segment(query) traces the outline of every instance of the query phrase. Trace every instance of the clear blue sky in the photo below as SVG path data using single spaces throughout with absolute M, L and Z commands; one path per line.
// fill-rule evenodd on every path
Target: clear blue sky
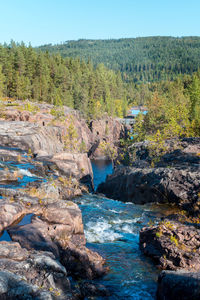
M 8 42 L 12 39 L 19 42 L 23 41 L 28 44 L 30 41 L 33 46 L 49 43 L 58 43 L 68 40 L 84 38 L 89 39 L 100 39 L 130 37 L 163 35 L 180 36 L 186 36 L 191 35 L 200 36 L 200 0 L 0 0 L 0 43 Z

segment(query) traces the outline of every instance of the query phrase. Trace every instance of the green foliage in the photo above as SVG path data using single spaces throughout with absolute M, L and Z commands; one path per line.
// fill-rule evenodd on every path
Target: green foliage
M 117 157 L 118 156 L 117 151 L 109 142 L 103 141 L 102 141 L 99 146 L 99 147 L 105 156 L 111 160 L 112 162 L 113 165 L 114 163 L 114 161 Z
M 36 105 L 32 104 L 29 102 L 25 104 L 24 107 L 25 110 L 33 113 L 37 113 L 39 111 L 39 107 Z
M 200 74 L 196 73 L 191 77 L 188 76 L 183 79 L 178 79 L 173 82 L 161 82 L 155 85 L 150 94 L 150 96 L 146 103 L 148 114 L 146 115 L 139 114 L 136 119 L 133 129 L 130 142 L 134 142 L 148 140 L 149 142 L 149 153 L 152 160 L 152 166 L 160 160 L 161 156 L 167 152 L 167 150 L 165 141 L 169 139 L 175 138 L 177 140 L 182 137 L 195 136 L 200 136 L 200 119 L 199 112 L 200 103 L 198 102 L 200 98 Z
M 144 121 L 144 115 L 141 113 L 139 113 L 135 120 L 134 126 L 133 127 L 133 131 L 129 134 L 131 135 L 129 135 L 131 139 L 135 142 L 143 141 L 145 138 L 145 134 L 144 123 L 143 125 Z
M 68 57 L 63 59 L 59 54 L 50 55 L 46 52 L 38 52 L 31 47 L 27 47 L 23 44 L 18 44 L 12 43 L 9 45 L 0 46 L 0 97 L 9 97 L 24 100 L 29 99 L 35 101 L 44 101 L 59 107 L 63 105 L 66 105 L 79 110 L 88 118 L 100 118 L 105 111 L 110 115 L 121 114 L 119 110 L 115 110 L 115 106 L 118 107 L 118 101 L 122 102 L 125 94 L 125 90 L 120 73 L 116 73 L 108 69 L 102 64 L 95 67 L 89 61 L 86 63 L 77 58 L 73 59 Z
M 152 82 L 164 80 L 172 80 L 181 74 L 191 74 L 200 68 L 200 63 L 199 59 L 200 53 L 200 37 L 184 37 L 180 38 L 168 37 L 144 37 L 140 38 L 133 38 L 102 40 L 88 40 L 68 41 L 65 43 L 58 45 L 47 45 L 39 47 L 40 50 L 52 53 L 59 53 L 64 57 L 79 57 L 87 62 L 89 58 L 96 65 L 103 62 L 107 67 L 116 71 L 120 70 L 125 81 L 144 82 Z
M 170 241 L 176 245 L 177 247 L 179 245 L 178 241 L 176 237 L 172 235 L 171 237 L 170 235 Z
M 0 64 L 0 97 L 2 97 L 4 95 L 5 77 L 2 71 L 2 67 Z
M 74 123 L 73 116 L 71 116 L 69 122 L 69 124 L 67 126 L 65 135 L 63 137 L 65 148 L 67 150 L 72 152 L 77 151 L 77 153 L 79 149 L 78 140 L 78 134 L 76 128 L 75 129 Z
M 167 152 L 167 149 L 165 145 L 165 140 L 162 135 L 160 131 L 161 130 L 157 130 L 156 134 L 153 135 L 148 137 L 149 142 L 150 142 L 148 146 L 149 152 L 149 156 L 151 157 L 152 161 L 152 167 L 154 167 L 154 164 L 159 161 L 162 156 Z
M 53 108 L 52 108 L 50 112 L 52 116 L 53 116 L 57 119 L 61 119 L 65 117 L 64 111 L 63 108 L 59 108 L 55 107 Z
M 157 231 L 156 233 L 156 237 L 159 238 L 162 236 L 162 231 Z

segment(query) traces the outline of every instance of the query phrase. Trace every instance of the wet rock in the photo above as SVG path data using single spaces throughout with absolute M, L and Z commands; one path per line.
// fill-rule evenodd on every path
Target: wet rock
M 173 299 L 182 300 L 196 300 L 200 299 L 200 273 L 188 272 L 183 270 L 178 272 L 172 271 L 163 271 L 159 276 L 158 280 L 157 299 L 160 300 L 175 300 Z
M 176 222 L 170 221 L 166 219 L 160 223 L 160 224 L 148 227 L 144 227 L 140 232 L 140 248 L 144 254 L 152 258 L 156 263 L 160 267 L 164 269 L 173 270 L 181 269 L 190 270 L 200 271 L 200 229 L 198 229 L 193 226 L 189 226 Z
M 83 297 L 89 297 L 87 296 L 94 297 L 109 297 L 110 295 L 109 291 L 102 285 L 101 284 L 97 284 L 92 282 L 84 282 L 80 287 L 81 293 Z

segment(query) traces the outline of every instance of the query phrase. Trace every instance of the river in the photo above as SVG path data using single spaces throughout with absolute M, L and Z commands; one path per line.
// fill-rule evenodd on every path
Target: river
M 110 291 L 110 296 L 105 299 L 109 300 L 122 299 L 132 299 L 136 300 L 155 299 L 158 271 L 150 259 L 144 256 L 139 249 L 139 232 L 142 227 L 148 224 L 149 221 L 158 220 L 162 217 L 163 210 L 159 207 L 143 206 L 127 203 L 105 198 L 94 194 L 87 194 L 74 200 L 79 206 L 82 212 L 83 217 L 84 229 L 87 241 L 87 246 L 96 251 L 106 259 L 106 264 L 109 269 L 108 274 L 96 282 L 102 284 Z M 35 167 L 30 164 L 13 163 L 4 163 L 10 168 L 17 168 L 23 176 L 16 186 L 5 186 L 3 187 L 21 188 L 25 187 L 28 182 L 42 179 L 35 176 L 27 170 Z M 99 183 L 105 180 L 107 174 L 112 173 L 112 163 L 105 161 L 93 161 L 92 164 L 94 175 L 94 185 L 96 190 Z M 21 221 L 20 225 L 30 223 L 32 215 L 27 215 Z M 1 241 L 4 240 L 10 241 L 10 237 L 5 229 L 0 238 Z M 98 300 L 105 298 L 97 297 Z
M 142 206 L 129 203 L 125 203 L 118 201 L 109 199 L 95 195 L 90 194 L 83 196 L 76 201 L 81 209 L 83 217 L 84 228 L 87 241 L 87 246 L 101 254 L 107 261 L 106 265 L 109 267 L 110 271 L 103 279 L 96 281 L 107 287 L 111 293 L 110 297 L 105 298 L 111 300 L 118 299 L 132 299 L 136 300 L 155 299 L 158 271 L 150 259 L 144 256 L 139 249 L 139 232 L 142 227 L 148 224 L 149 221 L 158 220 L 162 216 L 161 207 Z M 95 189 L 99 183 L 105 180 L 107 174 L 112 173 L 112 166 L 110 162 L 92 161 Z M 95 299 L 106 299 L 99 297 Z

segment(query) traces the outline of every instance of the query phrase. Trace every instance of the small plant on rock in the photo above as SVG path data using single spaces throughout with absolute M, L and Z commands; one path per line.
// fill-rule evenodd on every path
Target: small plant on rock
M 170 241 L 176 245 L 178 248 L 178 243 L 179 245 L 177 238 L 175 236 L 171 235 L 170 237 Z

